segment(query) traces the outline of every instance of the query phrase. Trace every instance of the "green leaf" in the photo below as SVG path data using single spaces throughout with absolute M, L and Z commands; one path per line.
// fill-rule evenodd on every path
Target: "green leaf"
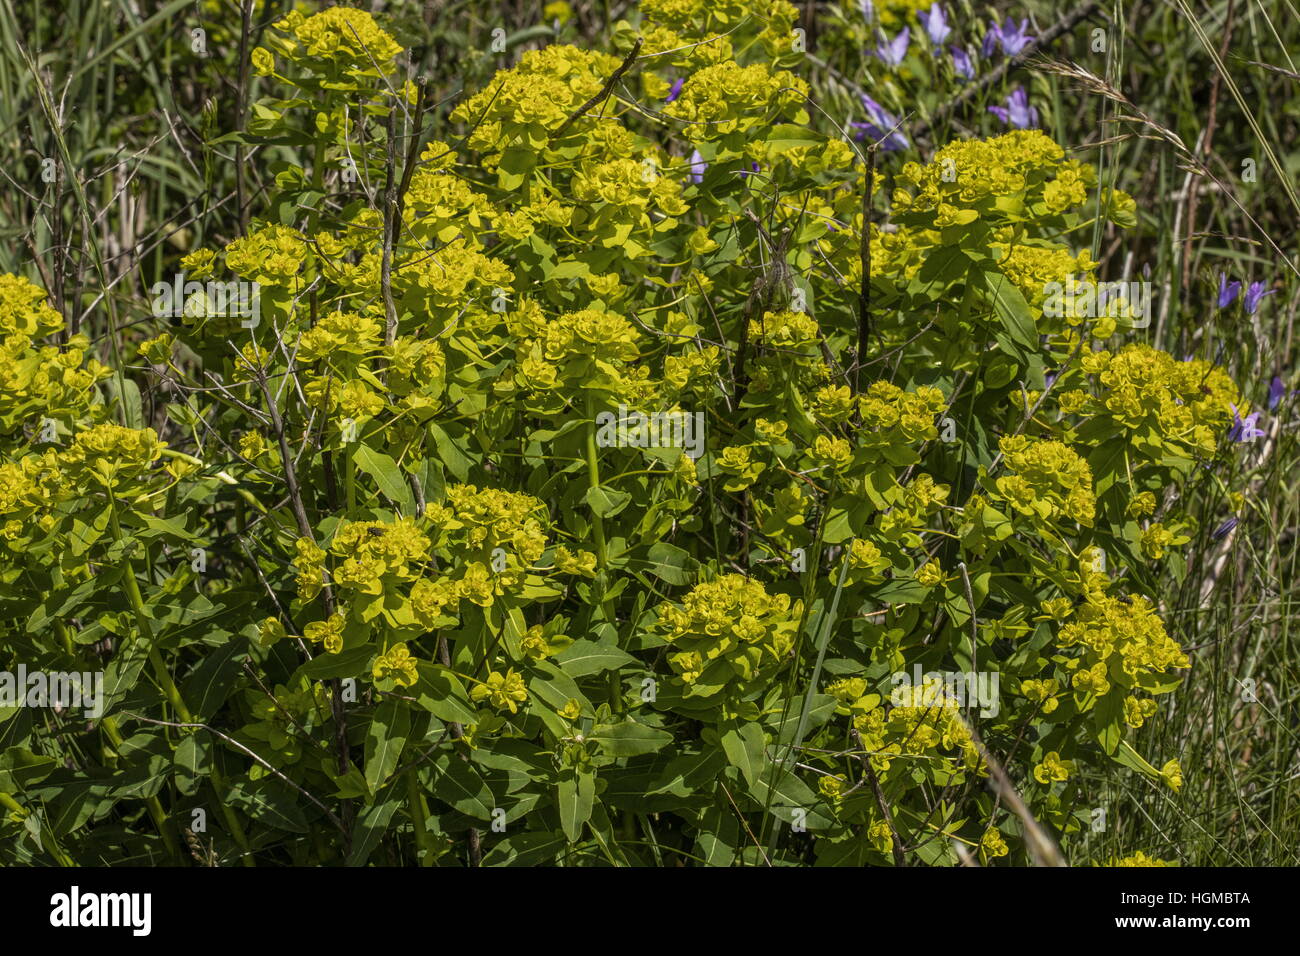
M 241 637 L 234 637 L 210 652 L 188 677 L 181 689 L 181 694 L 196 718 L 205 719 L 215 714 L 229 696 L 241 670 L 241 659 L 247 651 L 247 641 Z
M 495 803 L 494 795 L 475 766 L 456 755 L 448 754 L 440 763 L 432 785 L 434 794 L 460 812 L 481 820 L 490 820 Z
M 569 646 L 554 657 L 555 662 L 559 664 L 564 672 L 571 677 L 579 678 L 640 663 L 634 657 L 611 644 L 602 644 L 586 639 L 582 639 Z
M 435 423 L 430 422 L 427 426 L 436 448 L 439 459 L 457 480 L 462 482 L 466 481 L 473 463 L 442 427 Z
M 729 763 L 740 771 L 751 788 L 758 787 L 764 768 L 768 763 L 765 756 L 764 747 L 765 743 L 762 729 L 757 723 L 747 722 L 730 728 L 721 737 L 721 743 Z
M 599 517 L 606 518 L 615 516 L 623 510 L 631 500 L 631 494 L 600 486 L 588 489 L 584 498 L 594 514 Z
M 376 451 L 365 445 L 361 445 L 354 451 L 353 460 L 356 466 L 374 479 L 381 493 L 400 510 L 403 516 L 415 516 L 415 502 L 411 491 L 397 463 L 389 456 Z
M 616 724 L 596 725 L 591 734 L 591 739 L 595 740 L 610 757 L 632 757 L 655 752 L 673 741 L 672 735 L 663 730 L 639 723 L 629 718 Z
M 647 558 L 650 564 L 648 572 L 671 585 L 684 585 L 690 583 L 693 570 L 698 564 L 685 550 L 664 542 L 657 542 L 650 547 Z
M 44 779 L 59 766 L 56 760 L 50 757 L 36 755 L 24 747 L 10 747 L 0 757 L 0 791 L 11 793 L 19 793 Z
M 379 704 L 367 729 L 365 741 L 365 778 L 371 792 L 376 792 L 388 779 L 396 768 L 408 738 L 410 727 L 410 713 L 406 702 L 388 696 Z
M 207 730 L 201 729 L 184 737 L 174 753 L 174 780 L 179 791 L 186 795 L 192 795 L 197 792 L 205 777 L 211 773 L 211 736 Z
M 419 678 L 411 691 L 418 705 L 445 722 L 474 723 L 479 719 L 460 678 L 440 665 L 420 660 L 417 664 Z
M 1124 688 L 1117 686 L 1097 702 L 1093 715 L 1093 719 L 1098 741 L 1107 755 L 1114 755 L 1123 737 L 1123 702 L 1127 693 Z
M 1038 335 L 1036 325 L 1027 303 L 1019 289 L 1003 273 L 993 270 L 986 270 L 983 274 L 985 285 L 989 292 L 994 310 L 1014 342 L 1028 349 L 1037 349 Z
M 295 833 L 309 833 L 308 823 L 297 801 L 297 793 L 277 777 L 267 776 L 254 781 L 240 781 L 232 787 L 227 797 L 229 802 L 259 822 L 271 827 Z
M 595 792 L 595 773 L 569 770 L 561 777 L 557 786 L 557 805 L 559 810 L 562 828 L 570 843 L 575 843 L 580 839 L 583 828 L 591 816 Z
M 346 866 L 363 866 L 379 845 L 393 815 L 401 802 L 399 787 L 390 786 L 368 807 L 359 814 L 352 833 L 352 847 L 346 862 Z
M 375 653 L 375 648 L 369 644 L 344 650 L 337 653 L 321 653 L 298 669 L 299 674 L 315 680 L 321 680 L 359 676 L 367 672 L 367 665 Z

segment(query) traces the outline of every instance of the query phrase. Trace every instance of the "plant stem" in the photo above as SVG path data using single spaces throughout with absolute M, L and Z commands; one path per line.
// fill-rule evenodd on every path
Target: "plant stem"
M 433 866 L 433 855 L 427 832 L 427 811 L 422 793 L 419 787 L 416 768 L 412 768 L 406 775 L 408 810 L 410 814 L 419 855 L 419 866 L 428 867 Z

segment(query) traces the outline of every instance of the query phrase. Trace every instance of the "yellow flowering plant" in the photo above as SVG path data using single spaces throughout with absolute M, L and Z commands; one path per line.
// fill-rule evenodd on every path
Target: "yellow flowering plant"
M 245 231 L 188 252 L 177 268 L 258 284 L 259 323 L 199 311 L 141 338 L 135 392 L 117 385 L 80 335 L 44 345 L 64 324 L 32 282 L 0 276 L 0 584 L 8 638 L 52 665 L 101 657 L 110 676 L 102 725 L 114 782 L 69 815 L 61 839 L 144 794 L 151 825 L 130 836 L 140 854 L 180 855 L 175 820 L 212 797 L 224 808 L 213 839 L 248 861 L 366 864 L 384 847 L 406 863 L 956 864 L 955 842 L 986 864 L 1029 860 L 1023 824 L 984 784 L 996 759 L 1068 856 L 1088 822 L 1087 779 L 1121 764 L 1176 792 L 1184 778 L 1175 753 L 1140 754 L 1134 735 L 1161 715 L 1190 660 L 1163 620 L 1155 585 L 1196 531 L 1178 496 L 1220 454 L 1241 397 L 1223 369 L 1121 340 L 1136 316 L 1052 308 L 1049 286 L 1096 273 L 1083 225 L 1133 223 L 1132 199 L 1098 191 L 1096 173 L 1039 130 L 953 142 L 895 169 L 884 189 L 871 155 L 815 115 L 790 42 L 797 9 L 784 1 L 646 0 L 601 52 L 559 43 L 527 51 L 439 115 L 386 22 L 358 8 L 296 9 L 271 23 L 249 59 L 265 93 L 228 141 L 279 157 Z M 75 771 L 28 763 L 27 795 L 59 801 Z M 140 750 L 122 736 L 150 719 L 183 726 Z M 25 716 L 8 732 L 6 758 L 44 733 Z M 916 24 L 917 4 L 890 2 L 881 21 Z M 143 415 L 142 388 L 176 396 Z M 298 840 L 324 826 L 337 839 Z

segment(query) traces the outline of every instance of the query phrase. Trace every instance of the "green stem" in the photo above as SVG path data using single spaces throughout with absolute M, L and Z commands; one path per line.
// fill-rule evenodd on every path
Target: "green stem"
M 356 512 L 356 468 L 354 458 L 354 440 L 344 443 L 344 476 L 346 500 L 346 508 L 349 518 L 355 518 Z
M 590 489 L 599 489 L 600 481 L 598 466 L 594 404 L 589 392 L 585 397 L 585 413 L 587 421 L 586 440 L 586 455 Z M 599 568 L 604 570 L 607 564 L 608 557 L 603 518 L 592 508 L 593 528 Z
M 603 519 L 592 506 L 593 531 L 599 574 L 601 604 L 606 622 L 616 628 L 616 620 L 612 601 L 605 598 L 609 586 L 608 573 L 608 551 Z M 591 395 L 588 391 L 583 398 L 586 421 L 586 457 L 589 485 L 592 490 L 600 487 L 594 403 Z M 616 670 L 608 677 L 610 703 L 616 715 L 625 712 L 625 703 L 621 681 Z
M 406 775 L 408 811 L 411 817 L 419 858 L 419 866 L 428 867 L 433 865 L 433 853 L 427 830 L 427 810 L 422 792 L 419 787 L 416 771 L 413 767 Z

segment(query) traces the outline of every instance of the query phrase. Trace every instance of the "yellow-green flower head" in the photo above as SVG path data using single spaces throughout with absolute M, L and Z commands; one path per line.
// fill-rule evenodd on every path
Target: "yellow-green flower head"
M 1176 792 L 1180 790 L 1183 783 L 1183 774 L 1180 762 L 1176 759 L 1171 759 L 1161 768 L 1160 773 L 1161 778 Z
M 617 158 L 607 162 L 585 164 L 573 180 L 573 197 L 587 203 L 603 203 L 614 208 L 604 215 L 598 215 L 594 222 L 601 223 L 616 212 L 618 221 L 630 221 L 638 225 L 649 225 L 647 214 L 653 211 L 669 216 L 680 216 L 689 209 L 681 198 L 681 184 L 674 179 L 656 172 L 658 165 L 647 165 L 647 161 L 634 158 Z
M 729 446 L 724 448 L 715 463 L 718 470 L 726 476 L 723 485 L 724 489 L 729 492 L 737 492 L 751 486 L 767 467 L 765 462 L 753 460 L 753 446 Z
M 93 478 L 103 484 L 143 477 L 162 454 L 165 445 L 152 428 L 134 429 L 105 422 L 78 433 L 70 448 L 60 456 L 61 463 L 74 475 Z
M 306 361 L 328 358 L 334 353 L 339 352 L 355 355 L 363 355 L 377 350 L 381 347 L 382 328 L 379 320 L 374 316 L 351 313 L 335 312 L 326 316 L 314 327 L 303 333 L 299 340 L 299 356 Z
M 279 35 L 267 43 L 297 65 L 328 77 L 351 76 L 375 76 L 392 72 L 394 60 L 403 50 L 392 36 L 378 26 L 370 13 L 358 8 L 335 6 L 309 16 L 295 9 L 272 26 Z M 266 57 L 260 54 L 255 63 L 259 70 L 269 71 Z
M 738 678 L 745 681 L 753 679 L 761 668 L 784 662 L 785 656 L 791 649 L 802 605 L 781 594 L 769 595 L 761 582 L 735 574 L 725 574 L 714 580 L 697 585 L 685 597 L 681 605 L 667 604 L 660 609 L 657 627 L 666 641 L 677 651 L 667 658 L 680 678 L 687 684 L 694 684 L 711 664 L 716 677 L 710 684 L 723 684 Z
M 808 451 L 808 457 L 815 467 L 825 468 L 834 471 L 843 471 L 848 468 L 852 461 L 853 454 L 852 447 L 846 439 L 819 434 Z
M 714 140 L 752 128 L 760 123 L 777 121 L 782 117 L 794 118 L 800 113 L 808 91 L 807 83 L 787 71 L 774 71 L 760 63 L 742 66 L 733 61 L 726 61 L 702 69 L 687 80 L 678 98 L 665 108 L 665 113 L 683 122 L 683 135 L 692 142 L 699 143 Z
M 832 803 L 838 803 L 842 797 L 844 782 L 843 776 L 826 774 L 819 777 L 818 784 L 820 794 Z
M 49 304 L 46 292 L 24 277 L 11 274 L 0 274 L 0 338 L 20 336 L 29 341 L 47 336 L 62 329 L 64 325 L 63 317 Z
M 53 506 L 71 492 L 58 468 L 58 461 L 54 451 L 38 455 L 27 455 L 16 461 L 0 463 L 0 518 L 5 524 L 4 537 L 13 543 L 22 533 L 35 533 L 40 515 L 48 517 Z
M 387 587 L 414 580 L 427 562 L 431 544 L 429 538 L 418 529 L 413 519 L 403 518 L 391 523 L 375 522 L 343 522 L 336 531 L 328 549 L 337 561 L 333 579 L 340 587 L 374 595 L 382 594 Z
M 1176 866 L 1177 864 L 1150 856 L 1142 851 L 1137 851 L 1135 854 L 1121 858 L 1112 858 L 1104 865 L 1110 867 L 1167 867 Z
M 556 548 L 555 555 L 555 569 L 564 574 L 579 575 L 585 577 L 594 577 L 596 572 L 596 554 L 582 550 L 575 552 L 570 551 L 567 547 L 561 545 Z
M 461 590 L 458 582 L 450 578 L 440 578 L 436 579 L 420 578 L 413 586 L 410 593 L 411 607 L 417 621 L 425 628 L 433 629 L 443 624 L 454 623 Z
M 1038 517 L 1049 522 L 1070 520 L 1090 528 L 1094 519 L 1096 502 L 1093 490 L 1091 471 L 1086 461 L 1059 441 L 1030 439 L 1024 436 L 1006 436 L 999 441 L 1008 474 L 995 480 L 996 495 L 1022 514 Z
M 1201 359 L 1179 361 L 1169 354 L 1148 345 L 1134 343 L 1114 355 L 1099 352 L 1092 360 L 1101 388 L 1102 415 L 1132 434 L 1135 448 L 1156 460 L 1164 456 L 1164 449 L 1212 455 L 1225 428 L 1232 422 L 1232 407 L 1243 405 L 1237 387 L 1224 370 Z
M 761 320 L 750 320 L 749 335 L 755 342 L 796 355 L 784 355 L 785 359 L 794 360 L 801 355 L 806 358 L 820 359 L 820 329 L 815 319 L 806 312 L 789 311 L 776 313 L 766 312 Z
M 938 562 L 932 560 L 924 563 L 914 572 L 915 580 L 924 587 L 931 588 L 941 585 L 945 582 L 946 576 Z
M 756 36 L 767 53 L 788 52 L 790 35 L 798 14 L 796 8 L 784 0 L 715 0 L 644 0 L 640 9 L 644 20 L 654 28 L 665 29 L 688 41 L 709 40 L 694 49 L 702 53 L 710 51 L 713 47 L 726 44 L 726 55 L 730 56 L 730 45 L 726 43 L 728 36 L 740 42 Z M 684 44 L 678 42 L 662 49 L 676 48 Z
M 1032 702 L 1040 704 L 1040 710 L 1044 715 L 1049 714 L 1056 710 L 1059 705 L 1058 695 L 1060 691 L 1060 682 L 1053 678 L 1038 680 L 1032 679 L 1021 682 L 1020 693 Z
M 1123 673 L 1125 685 L 1131 687 L 1148 676 L 1164 676 L 1170 671 L 1190 666 L 1188 658 L 1176 641 L 1169 637 L 1161 620 L 1147 599 L 1139 595 L 1123 600 L 1102 594 L 1094 594 L 1077 609 L 1075 620 L 1062 626 L 1056 641 L 1061 648 L 1080 647 L 1085 651 L 1083 661 L 1091 666 L 1091 676 L 1083 679 L 1083 684 L 1100 694 L 1109 688 L 1108 674 Z M 1082 668 L 1073 681 L 1077 688 L 1084 673 Z
M 1006 247 L 995 245 L 999 269 L 1017 287 L 1031 307 L 1041 310 L 1048 296 L 1047 288 L 1050 283 L 1058 283 L 1066 287 L 1072 278 L 1082 281 L 1092 277 L 1095 267 L 1088 250 L 1074 254 L 1064 245 L 1029 245 L 1017 244 Z M 1065 321 L 1071 325 L 1077 325 L 1082 317 L 1066 314 Z
M 867 681 L 861 677 L 836 679 L 825 686 L 825 692 L 835 698 L 847 713 L 848 705 L 852 704 L 865 695 L 867 687 Z
M 854 725 L 861 735 L 865 748 L 873 752 L 938 756 L 954 750 L 962 768 L 973 771 L 981 768 L 981 760 L 956 701 L 942 680 L 929 678 L 916 685 L 903 685 L 895 687 L 891 698 L 895 704 L 885 714 L 884 708 L 874 709 L 855 719 Z M 883 770 L 887 769 L 889 761 L 878 753 L 872 762 Z
M 535 150 L 544 149 L 555 131 L 581 106 L 601 90 L 607 77 L 619 66 L 619 59 L 604 53 L 586 51 L 570 45 L 551 45 L 539 50 L 526 51 L 516 66 L 497 73 L 482 91 L 464 101 L 452 113 L 452 122 L 476 124 L 468 142 L 470 148 L 491 153 L 517 143 Z M 591 119 L 574 123 L 570 130 L 576 132 L 586 128 Z
M 418 680 L 417 661 L 410 653 L 405 643 L 397 643 L 375 660 L 372 671 L 374 678 L 378 680 L 391 678 L 398 687 L 412 687 Z
M 335 613 L 324 621 L 318 621 L 307 624 L 303 632 L 305 638 L 314 643 L 322 644 L 326 653 L 339 653 L 343 647 L 343 629 L 346 622 L 344 616 L 340 613 Z
M 618 314 L 598 309 L 586 309 L 581 311 L 566 313 L 547 323 L 540 339 L 542 355 L 549 362 L 560 364 L 576 361 L 578 370 L 585 367 L 587 362 L 594 362 L 612 373 L 619 364 L 634 362 L 639 356 L 639 333 L 629 321 Z
M 543 522 L 547 517 L 545 505 L 538 499 L 526 494 L 488 488 L 480 490 L 475 485 L 452 485 L 447 488 L 447 502 L 454 517 L 446 526 L 459 530 L 458 538 L 463 538 L 469 548 L 481 550 L 501 547 L 511 551 L 525 564 L 532 565 L 545 550 L 546 541 Z
M 1124 709 L 1125 721 L 1128 726 L 1137 729 L 1141 728 L 1147 719 L 1157 712 L 1158 706 L 1153 699 L 1142 699 L 1135 697 L 1127 697 L 1124 701 Z
M 473 701 L 478 702 L 486 700 L 497 711 L 507 711 L 511 714 L 517 713 L 520 704 L 526 703 L 528 699 L 527 688 L 523 677 L 512 669 L 508 669 L 504 674 L 493 670 L 484 682 L 476 684 L 470 691 L 470 696 Z
M 293 563 L 298 573 L 297 583 L 299 596 L 304 600 L 312 600 L 322 589 L 322 575 L 325 568 L 326 552 L 312 540 L 306 537 L 295 539 L 295 548 L 296 556 Z
M 1010 212 L 1019 212 L 1020 203 L 998 205 L 997 200 L 1016 197 L 1036 184 L 1041 185 L 1053 179 L 1064 154 L 1061 147 L 1039 130 L 1019 130 L 985 140 L 959 140 L 942 147 L 928 164 L 906 163 L 898 178 L 905 188 L 896 191 L 894 198 L 895 209 L 901 212 L 937 212 L 941 203 L 978 209 L 989 214 L 1000 209 Z M 1066 167 L 1071 178 L 1088 175 L 1089 167 L 1072 164 Z
M 1033 768 L 1033 776 L 1041 784 L 1067 781 L 1074 767 L 1074 762 L 1069 760 L 1062 760 L 1057 752 L 1053 751 L 1046 754 L 1043 760 Z
M 217 263 L 217 254 L 213 249 L 201 248 L 188 254 L 181 259 L 182 268 L 187 279 L 204 280 L 211 278 L 214 274 Z
M 276 617 L 266 617 L 258 626 L 258 642 L 262 647 L 267 647 L 287 636 L 283 623 Z
M 460 237 L 433 253 L 422 250 L 407 257 L 396 267 L 393 284 L 416 310 L 434 311 L 450 320 L 474 300 L 484 307 L 488 306 L 496 288 L 511 289 L 514 283 L 514 273 L 506 263 L 486 255 L 476 243 L 467 237 Z M 374 268 L 366 279 L 366 289 L 373 291 L 379 288 L 379 261 L 376 255 L 371 264 Z
M 981 836 L 980 849 L 985 858 L 995 858 L 1007 856 L 1010 851 L 1001 833 L 995 828 L 991 827 Z
M 420 167 L 411 178 L 404 214 L 405 221 L 417 236 L 433 238 L 443 243 L 450 242 L 463 233 L 478 235 L 494 212 L 492 203 L 451 170 L 456 160 L 455 154 L 441 144 L 436 144 L 425 152 L 433 161 Z
M 251 231 L 246 235 L 233 241 L 225 247 L 226 265 L 241 277 L 263 285 L 291 289 L 306 281 L 311 259 L 310 249 L 301 233 L 290 227 L 272 224 Z

